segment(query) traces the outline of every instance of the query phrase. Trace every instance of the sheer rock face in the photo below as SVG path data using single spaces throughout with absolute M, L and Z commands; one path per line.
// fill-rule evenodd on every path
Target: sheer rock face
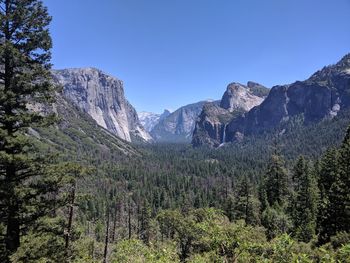
M 154 140 L 160 142 L 176 142 L 178 143 L 191 142 L 193 132 L 195 127 L 195 123 L 201 111 L 203 106 L 207 101 L 202 101 L 197 103 L 187 105 L 180 108 L 169 115 L 163 119 L 152 129 L 151 134 Z
M 232 83 L 228 85 L 227 89 L 224 94 L 221 101 L 220 106 L 221 107 L 231 112 L 238 110 L 241 110 L 248 111 L 253 107 L 259 105 L 263 100 L 263 98 L 255 95 L 254 94 L 249 87 L 238 83 Z
M 227 142 L 227 126 L 229 122 L 240 114 L 248 111 L 255 106 L 259 105 L 264 99 L 268 92 L 268 89 L 258 83 L 248 82 L 247 86 L 237 83 L 233 83 L 229 84 L 219 104 L 207 103 L 204 107 L 196 122 L 192 142 L 193 146 L 209 145 L 207 146 L 217 147 Z
M 208 103 L 204 105 L 201 113 L 198 118 L 196 123 L 195 128 L 193 135 L 192 143 L 194 146 L 207 145 L 213 147 L 217 147 L 225 141 L 225 130 L 226 126 L 225 119 L 231 119 L 232 115 L 230 111 L 212 103 Z
M 101 126 L 117 136 L 127 141 L 150 141 L 151 137 L 144 129 L 139 120 L 136 111 L 132 106 L 125 98 L 124 93 L 123 82 L 94 68 L 80 68 L 76 69 L 71 69 L 57 70 L 53 71 L 53 79 L 63 87 L 63 95 L 76 106 L 88 114 Z
M 294 117 L 301 116 L 304 124 L 321 121 L 326 118 L 332 118 L 337 115 L 339 111 L 350 107 L 350 54 L 349 54 L 336 64 L 326 67 L 312 75 L 310 78 L 304 81 L 298 81 L 290 85 L 276 86 L 272 88 L 267 98 L 259 106 L 252 108 L 249 112 L 244 115 L 232 120 L 227 127 L 227 141 L 235 141 L 237 133 L 244 135 L 256 134 L 263 133 L 291 120 Z
M 150 112 L 139 112 L 138 115 L 139 118 L 141 123 L 147 132 L 151 132 L 154 127 L 162 120 L 170 115 L 172 113 L 168 110 L 163 110 L 165 111 L 161 114 L 158 114 Z

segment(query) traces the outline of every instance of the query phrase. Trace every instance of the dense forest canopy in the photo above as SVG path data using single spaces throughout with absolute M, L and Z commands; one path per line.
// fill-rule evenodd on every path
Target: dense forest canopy
M 203 147 L 195 148 L 186 144 L 131 144 L 120 140 L 107 131 L 98 127 L 89 116 L 63 101 L 60 95 L 60 87 L 53 86 L 50 71 L 50 50 L 52 45 L 48 28 L 51 18 L 40 0 L 0 0 L 0 244 L 0 262 L 304 262 L 350 262 L 350 146 L 349 111 L 342 111 L 334 118 L 303 125 L 297 117 L 284 124 L 284 134 L 273 132 L 248 136 L 244 141 L 227 144 L 217 149 Z

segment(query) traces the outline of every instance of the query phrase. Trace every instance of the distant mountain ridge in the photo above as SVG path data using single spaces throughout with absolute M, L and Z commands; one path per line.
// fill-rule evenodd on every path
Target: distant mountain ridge
M 194 103 L 181 107 L 172 113 L 160 118 L 158 114 L 141 112 L 138 117 L 143 121 L 143 125 L 147 128 L 155 142 L 182 143 L 188 143 L 192 141 L 197 121 L 204 109 L 209 109 L 208 105 L 225 110 L 230 116 L 239 110 L 243 110 L 246 111 L 252 107 L 261 103 L 264 98 L 268 93 L 269 89 L 260 84 L 250 81 L 246 86 L 236 83 L 231 83 L 228 87 L 221 100 L 207 100 Z
M 63 87 L 63 97 L 91 117 L 97 124 L 123 140 L 131 142 L 160 142 L 185 143 L 192 142 L 193 146 L 208 145 L 217 147 L 227 142 L 240 141 L 246 136 L 265 133 L 280 127 L 282 133 L 284 123 L 288 123 L 296 118 L 301 119 L 304 124 L 321 121 L 326 118 L 333 118 L 342 110 L 350 108 L 350 54 L 346 54 L 338 63 L 323 68 L 304 81 L 297 81 L 291 84 L 275 86 L 271 90 L 258 83 L 250 81 L 245 85 L 234 82 L 228 85 L 220 101 L 202 101 L 184 106 L 171 113 L 167 110 L 162 114 L 157 114 L 146 112 L 137 113 L 131 104 L 125 99 L 123 82 L 95 68 L 82 68 L 58 70 L 53 71 L 53 81 Z
M 150 141 L 152 139 L 148 132 L 144 129 L 139 120 L 136 111 L 133 107 L 126 99 L 124 93 L 124 89 L 122 81 L 103 72 L 95 68 L 77 68 L 73 69 L 53 70 L 53 77 L 54 81 L 63 86 L 63 96 L 83 111 L 90 115 L 100 126 L 106 129 L 120 138 L 127 141 Z
M 173 112 L 163 119 L 158 122 L 153 128 L 150 133 L 153 138 L 156 142 L 186 143 L 191 142 L 192 136 L 194 129 L 196 120 L 201 111 L 204 104 L 209 101 L 201 101 L 196 103 L 190 104 L 182 107 Z
M 138 116 L 141 123 L 147 132 L 151 132 L 151 131 L 154 127 L 156 125 L 162 120 L 171 114 L 171 112 L 170 111 L 165 109 L 163 113 L 161 114 L 154 113 L 150 112 L 144 112 L 146 111 L 140 112 L 139 111 Z
M 308 79 L 304 81 L 297 81 L 291 84 L 273 87 L 265 101 L 258 107 L 254 108 L 246 114 L 232 121 L 227 127 L 227 141 L 233 141 L 240 137 L 247 135 L 263 133 L 291 120 L 293 118 L 300 117 L 305 124 L 320 121 L 326 118 L 332 118 L 337 115 L 339 111 L 346 109 L 350 107 L 350 53 L 341 59 L 337 64 L 325 67 L 315 73 Z
M 265 100 L 259 105 L 252 108 L 247 112 L 241 112 L 227 122 L 220 122 L 221 126 L 220 134 L 225 134 L 224 139 L 221 135 L 221 143 L 223 143 L 243 140 L 245 136 L 262 134 L 273 131 L 282 134 L 284 131 L 283 126 L 297 119 L 304 125 L 310 123 L 314 123 L 337 116 L 339 112 L 350 108 L 350 54 L 346 54 L 337 64 L 327 66 L 313 74 L 311 77 L 304 81 L 298 81 L 287 85 L 273 86 Z M 205 138 L 205 132 L 210 133 L 209 127 L 205 125 L 205 119 L 203 115 L 201 119 L 197 124 L 198 127 L 202 127 L 202 130 L 196 129 L 193 142 L 193 146 L 206 145 L 218 146 L 218 142 L 213 143 Z M 219 112 L 217 117 L 222 118 L 225 114 Z M 280 131 L 274 131 L 277 127 Z

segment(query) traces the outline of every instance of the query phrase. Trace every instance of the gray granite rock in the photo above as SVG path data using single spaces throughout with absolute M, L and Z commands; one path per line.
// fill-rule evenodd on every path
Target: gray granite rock
M 196 122 L 192 142 L 195 147 L 203 145 L 206 145 L 214 147 L 218 147 L 224 145 L 227 141 L 227 127 L 230 122 L 239 115 L 248 111 L 252 108 L 258 105 L 263 101 L 269 90 L 260 84 L 252 82 L 248 82 L 247 86 L 237 83 L 233 83 L 229 84 L 219 104 L 208 103 L 204 105 L 202 112 Z
M 126 99 L 124 93 L 123 82 L 95 68 L 79 68 L 75 69 L 66 69 L 53 71 L 53 79 L 63 87 L 63 95 L 79 108 L 90 115 L 99 125 L 121 138 L 127 141 L 138 140 L 150 141 L 151 137 L 144 129 L 139 120 L 136 111 Z
M 325 67 L 311 76 L 310 78 L 304 81 L 298 81 L 289 85 L 276 86 L 272 88 L 267 98 L 259 106 L 252 108 L 249 112 L 242 116 L 233 120 L 228 124 L 227 131 L 227 140 L 232 141 L 236 140 L 236 134 L 239 133 L 243 135 L 257 134 L 266 132 L 270 130 L 275 129 L 293 118 L 300 116 L 305 124 L 321 121 L 326 118 L 332 118 L 337 115 L 339 111 L 346 109 L 350 107 L 350 53 L 341 59 L 337 64 Z

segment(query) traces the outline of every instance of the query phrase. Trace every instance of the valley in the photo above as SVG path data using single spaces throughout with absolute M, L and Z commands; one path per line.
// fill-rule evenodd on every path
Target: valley
M 99 1 L 0 0 L 0 262 L 7 263 L 253 263 L 307 263 L 350 262 L 350 59 L 348 34 L 344 33 L 348 3 L 311 3 L 307 2 L 270 4 L 228 1 L 195 3 L 191 1 Z

